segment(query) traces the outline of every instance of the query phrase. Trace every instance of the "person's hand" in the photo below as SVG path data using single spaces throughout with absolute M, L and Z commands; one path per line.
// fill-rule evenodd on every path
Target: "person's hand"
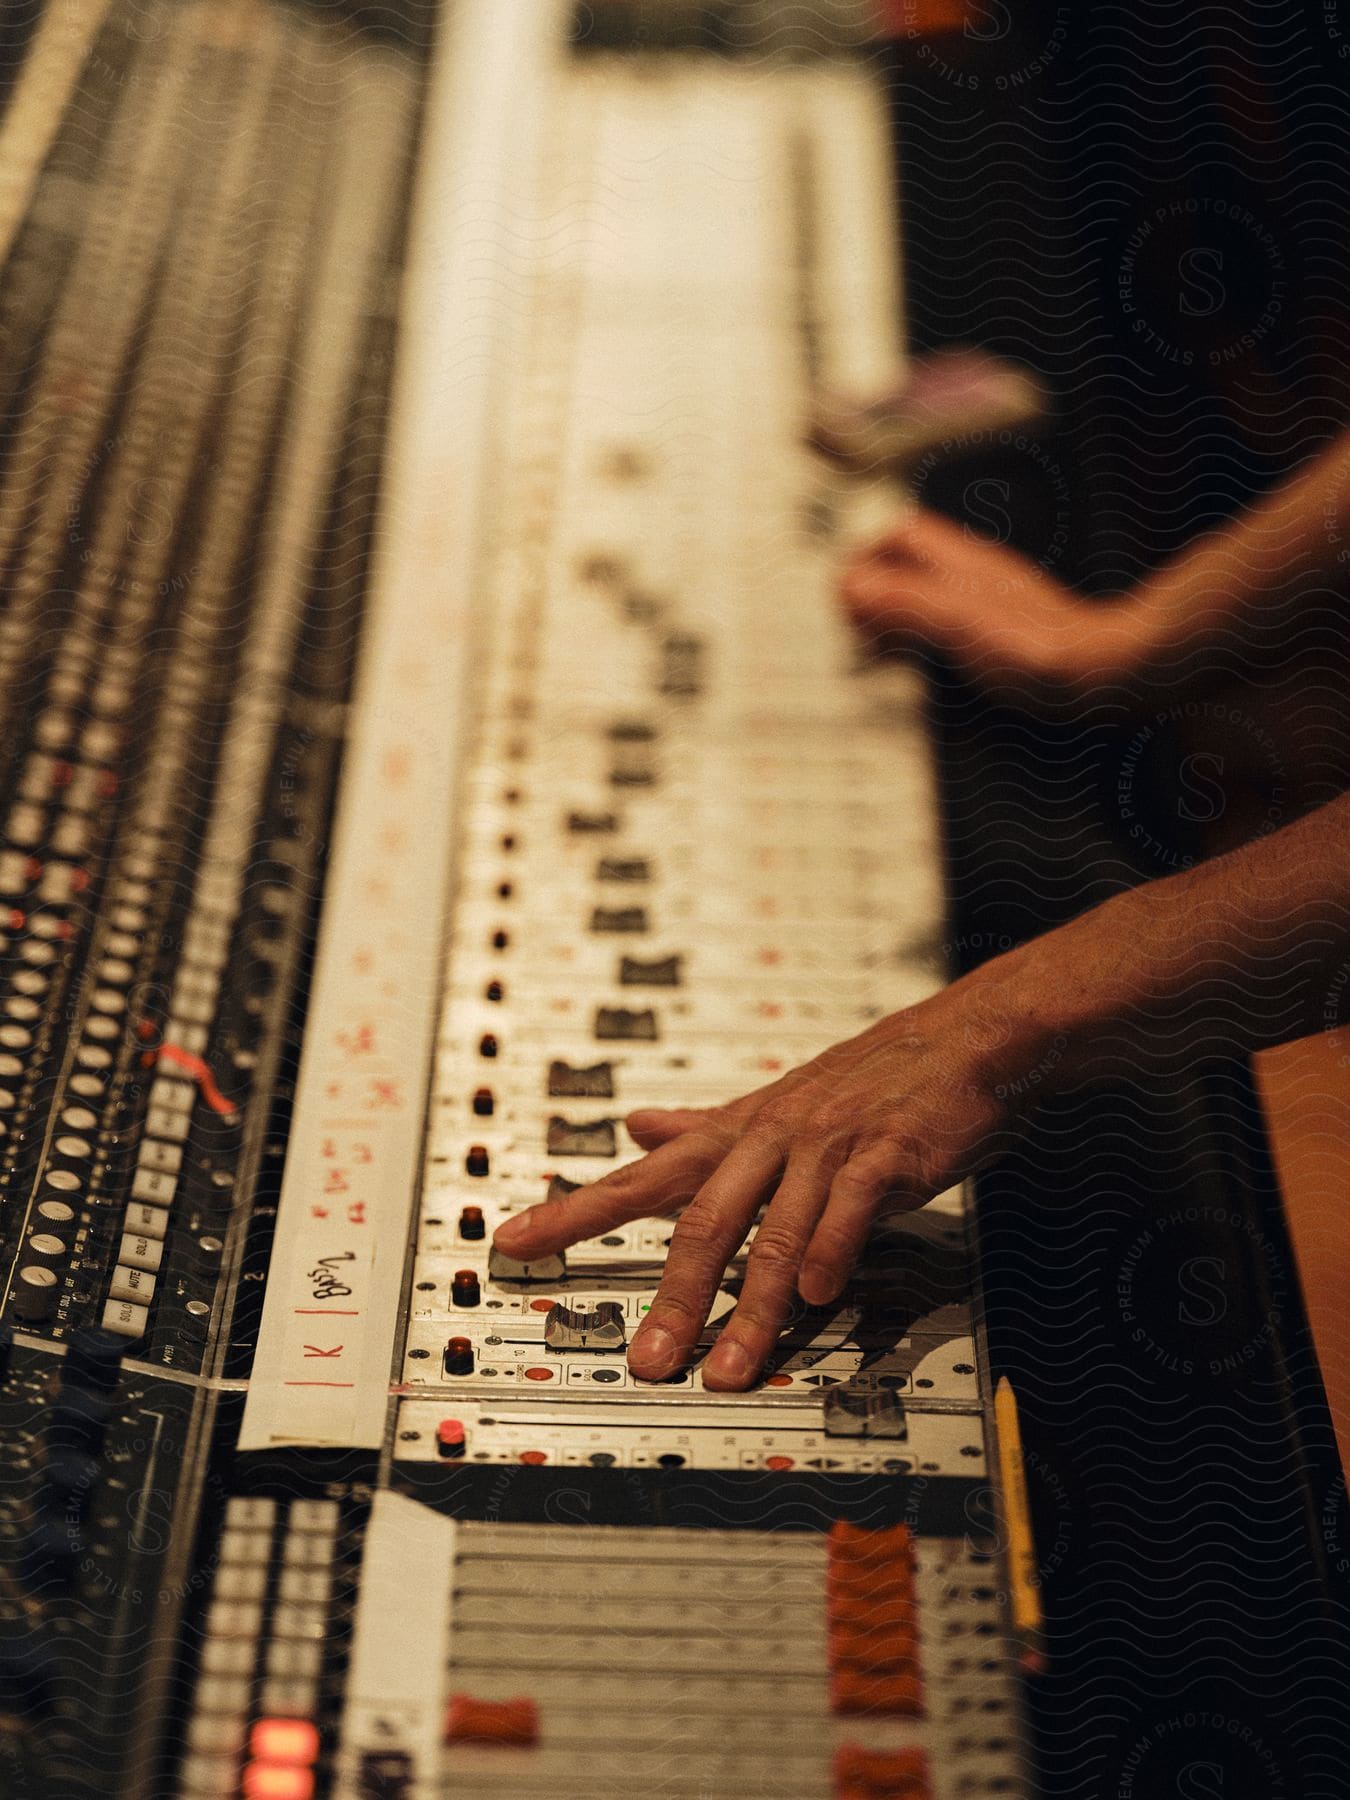
M 724 1106 L 703 1110 L 635 1112 L 628 1130 L 648 1155 L 561 1199 L 543 1203 L 504 1222 L 495 1234 L 496 1245 L 513 1258 L 536 1259 L 635 1219 L 680 1211 L 656 1299 L 630 1345 L 629 1365 L 638 1377 L 658 1381 L 693 1362 L 718 1287 L 762 1206 L 767 1206 L 749 1252 L 740 1300 L 702 1368 L 708 1388 L 742 1389 L 757 1379 L 796 1298 L 825 1305 L 840 1293 L 881 1209 L 912 1210 L 963 1178 L 999 1148 L 1018 1111 L 1072 1066 L 1072 1041 L 1051 1010 L 1057 998 L 1110 989 L 1112 923 L 1109 904 L 1059 932 L 997 959 L 932 998 L 880 1022 L 764 1088 Z
M 1021 696 L 1037 691 L 1047 698 L 1073 698 L 1128 679 L 1143 669 L 1149 654 L 1147 612 L 1132 600 L 1087 602 L 1015 551 L 977 536 L 933 512 L 915 511 L 845 564 L 840 581 L 841 602 L 866 643 L 879 654 L 928 649 L 943 655 L 986 688 L 1012 687 Z

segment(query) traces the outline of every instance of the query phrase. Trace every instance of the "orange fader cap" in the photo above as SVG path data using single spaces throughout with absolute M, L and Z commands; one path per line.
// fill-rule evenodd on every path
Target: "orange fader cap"
M 834 1762 L 835 1800 L 931 1800 L 926 1754 L 922 1747 L 909 1747 L 898 1750 L 876 1750 L 845 1744 L 837 1750 Z
M 523 1746 L 536 1745 L 539 1736 L 538 1709 L 534 1699 L 523 1697 L 502 1701 L 479 1700 L 465 1694 L 455 1694 L 449 1698 L 444 1739 L 448 1742 L 471 1742 Z

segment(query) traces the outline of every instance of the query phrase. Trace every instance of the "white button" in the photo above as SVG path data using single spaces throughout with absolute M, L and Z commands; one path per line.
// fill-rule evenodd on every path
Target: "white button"
M 293 1502 L 287 1515 L 287 1524 L 290 1532 L 326 1534 L 330 1536 L 336 1534 L 339 1522 L 339 1504 L 332 1500 L 298 1500 Z
M 0 894 L 7 896 L 14 896 L 22 893 L 28 885 L 28 869 L 29 859 L 21 853 L 14 851 L 0 852 Z
M 246 1677 L 208 1675 L 199 1680 L 195 1693 L 195 1708 L 201 1713 L 238 1717 L 247 1714 L 251 1692 L 251 1681 Z
M 312 1681 L 268 1679 L 261 1686 L 259 1704 L 261 1713 L 267 1717 L 312 1718 L 317 1706 L 317 1683 Z
M 42 900 L 56 904 L 64 904 L 72 898 L 76 889 L 77 872 L 70 864 L 55 861 L 45 864 L 36 892 Z
M 208 1636 L 257 1639 L 261 1629 L 262 1607 L 258 1604 L 222 1600 L 213 1602 L 208 1610 L 206 1628 Z
M 189 1721 L 187 1737 L 189 1748 L 194 1751 L 236 1756 L 242 1751 L 245 1732 L 245 1719 L 242 1711 L 238 1717 L 217 1717 L 199 1713 Z
M 195 1099 L 195 1090 L 192 1084 L 185 1080 L 159 1077 L 152 1083 L 150 1098 L 150 1106 L 177 1111 L 190 1111 Z
M 147 1114 L 146 1128 L 149 1133 L 158 1137 L 180 1141 L 185 1140 L 189 1132 L 190 1119 L 187 1113 L 152 1107 Z
M 139 1235 L 162 1240 L 166 1234 L 170 1216 L 168 1210 L 138 1202 L 131 1202 L 124 1213 L 124 1223 L 128 1230 Z
M 299 1604 L 326 1605 L 331 1597 L 331 1575 L 328 1571 L 288 1567 L 282 1571 L 278 1587 L 278 1598 L 283 1602 Z
M 279 1604 L 275 1609 L 271 1623 L 272 1634 L 278 1638 L 290 1638 L 321 1642 L 327 1637 L 327 1609 L 287 1604 Z
M 184 1155 L 180 1145 L 147 1139 L 142 1142 L 138 1154 L 138 1163 L 141 1167 L 175 1173 L 179 1170 Z
M 186 1048 L 190 1047 L 183 1041 L 185 1030 L 199 1029 L 209 1025 L 215 1014 L 216 1001 L 200 996 L 176 991 L 173 997 L 171 1010 L 172 1040 Z
M 153 1297 L 156 1285 L 154 1276 L 141 1269 L 120 1264 L 115 1267 L 109 1289 L 110 1298 L 115 1301 L 126 1301 L 143 1307 Z
M 134 1269 L 157 1272 L 161 1266 L 163 1254 L 163 1241 L 150 1236 L 141 1236 L 128 1232 L 123 1235 L 118 1252 L 119 1264 Z
M 246 1565 L 265 1564 L 269 1561 L 272 1541 L 270 1531 L 266 1529 L 230 1528 L 222 1533 L 219 1546 L 219 1556 L 222 1564 L 241 1564 Z
M 201 1668 L 204 1674 L 219 1676 L 248 1676 L 252 1673 L 257 1649 L 252 1641 L 245 1639 L 221 1639 L 211 1638 L 204 1644 L 201 1656 Z
M 105 1305 L 102 1316 L 103 1328 L 118 1335 L 133 1339 L 140 1339 L 147 1329 L 149 1317 L 148 1309 L 144 1306 L 125 1301 L 110 1299 Z
M 271 1640 L 267 1646 L 265 1667 L 269 1675 L 288 1679 L 317 1677 L 321 1669 L 322 1649 L 321 1644 L 298 1640 Z
M 234 1800 L 238 1785 L 237 1758 L 233 1755 L 218 1755 L 197 1753 L 185 1756 L 179 1772 L 179 1789 L 185 1800 Z
M 132 1182 L 132 1196 L 136 1200 L 163 1207 L 169 1206 L 174 1198 L 176 1187 L 176 1177 L 168 1173 L 142 1167 L 137 1169 Z
M 216 1599 L 230 1601 L 259 1601 L 264 1597 L 267 1584 L 267 1569 L 265 1564 L 228 1564 L 218 1568 L 213 1590 Z
M 51 835 L 51 847 L 60 856 L 77 861 L 85 855 L 89 846 L 90 834 L 88 822 L 68 812 L 62 815 L 57 821 Z
M 248 1528 L 264 1530 L 272 1530 L 276 1515 L 276 1501 L 261 1497 L 235 1496 L 228 1501 L 225 1516 L 226 1528 Z
M 330 1539 L 317 1535 L 299 1535 L 292 1533 L 287 1536 L 283 1550 L 283 1562 L 290 1567 L 325 1568 L 331 1561 L 334 1547 Z
M 31 847 L 39 841 L 42 835 L 44 816 L 42 808 L 20 803 L 11 809 L 6 826 L 6 835 L 15 843 L 27 848 Z

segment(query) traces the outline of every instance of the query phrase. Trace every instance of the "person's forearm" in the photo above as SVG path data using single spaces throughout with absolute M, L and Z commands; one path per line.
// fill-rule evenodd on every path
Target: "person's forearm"
M 1149 645 L 1148 663 L 1155 674 L 1175 678 L 1226 670 L 1229 649 L 1234 663 L 1249 668 L 1265 647 L 1280 661 L 1280 637 L 1288 635 L 1288 612 L 1322 596 L 1328 604 L 1338 604 L 1350 563 L 1350 434 L 1346 434 L 1232 522 L 1199 540 L 1133 590 L 1131 609 Z
M 1350 959 L 1350 796 L 1344 796 L 1283 829 L 1173 877 L 1124 893 L 1054 934 L 1057 951 L 1053 983 L 1037 941 L 1001 960 L 1007 1006 L 1029 1010 L 1038 1021 L 1034 1039 L 1041 1053 L 1058 1044 L 1057 1068 L 1061 1083 L 1100 1072 L 1239 1055 L 1340 1023 L 1339 999 L 1350 1009 L 1350 992 L 1340 978 Z

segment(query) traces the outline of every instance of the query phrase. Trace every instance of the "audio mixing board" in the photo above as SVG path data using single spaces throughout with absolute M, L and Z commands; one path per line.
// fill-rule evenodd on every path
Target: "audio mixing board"
M 0 484 L 1 925 L 0 1778 L 15 1797 L 628 1796 L 979 1800 L 1028 1792 L 1000 1457 L 981 1319 L 974 1217 L 961 1190 L 880 1225 L 840 1301 L 794 1314 L 762 1382 L 746 1395 L 705 1390 L 698 1364 L 659 1384 L 633 1378 L 624 1351 L 657 1288 L 673 1222 L 647 1219 L 528 1266 L 492 1248 L 501 1219 L 635 1156 L 622 1117 L 639 1104 L 710 1104 L 757 1085 L 941 983 L 944 898 L 923 686 L 914 671 L 859 674 L 831 600 L 832 568 L 887 497 L 846 488 L 805 450 L 801 425 L 822 393 L 877 386 L 899 362 L 888 144 L 880 94 L 828 8 L 801 45 L 749 32 L 750 57 L 710 52 L 678 6 L 675 48 L 645 27 L 637 50 L 554 0 L 337 10 L 250 0 L 70 0 L 34 25 L 0 135 L 5 427 Z M 736 1302 L 745 1252 L 727 1270 L 705 1341 Z

